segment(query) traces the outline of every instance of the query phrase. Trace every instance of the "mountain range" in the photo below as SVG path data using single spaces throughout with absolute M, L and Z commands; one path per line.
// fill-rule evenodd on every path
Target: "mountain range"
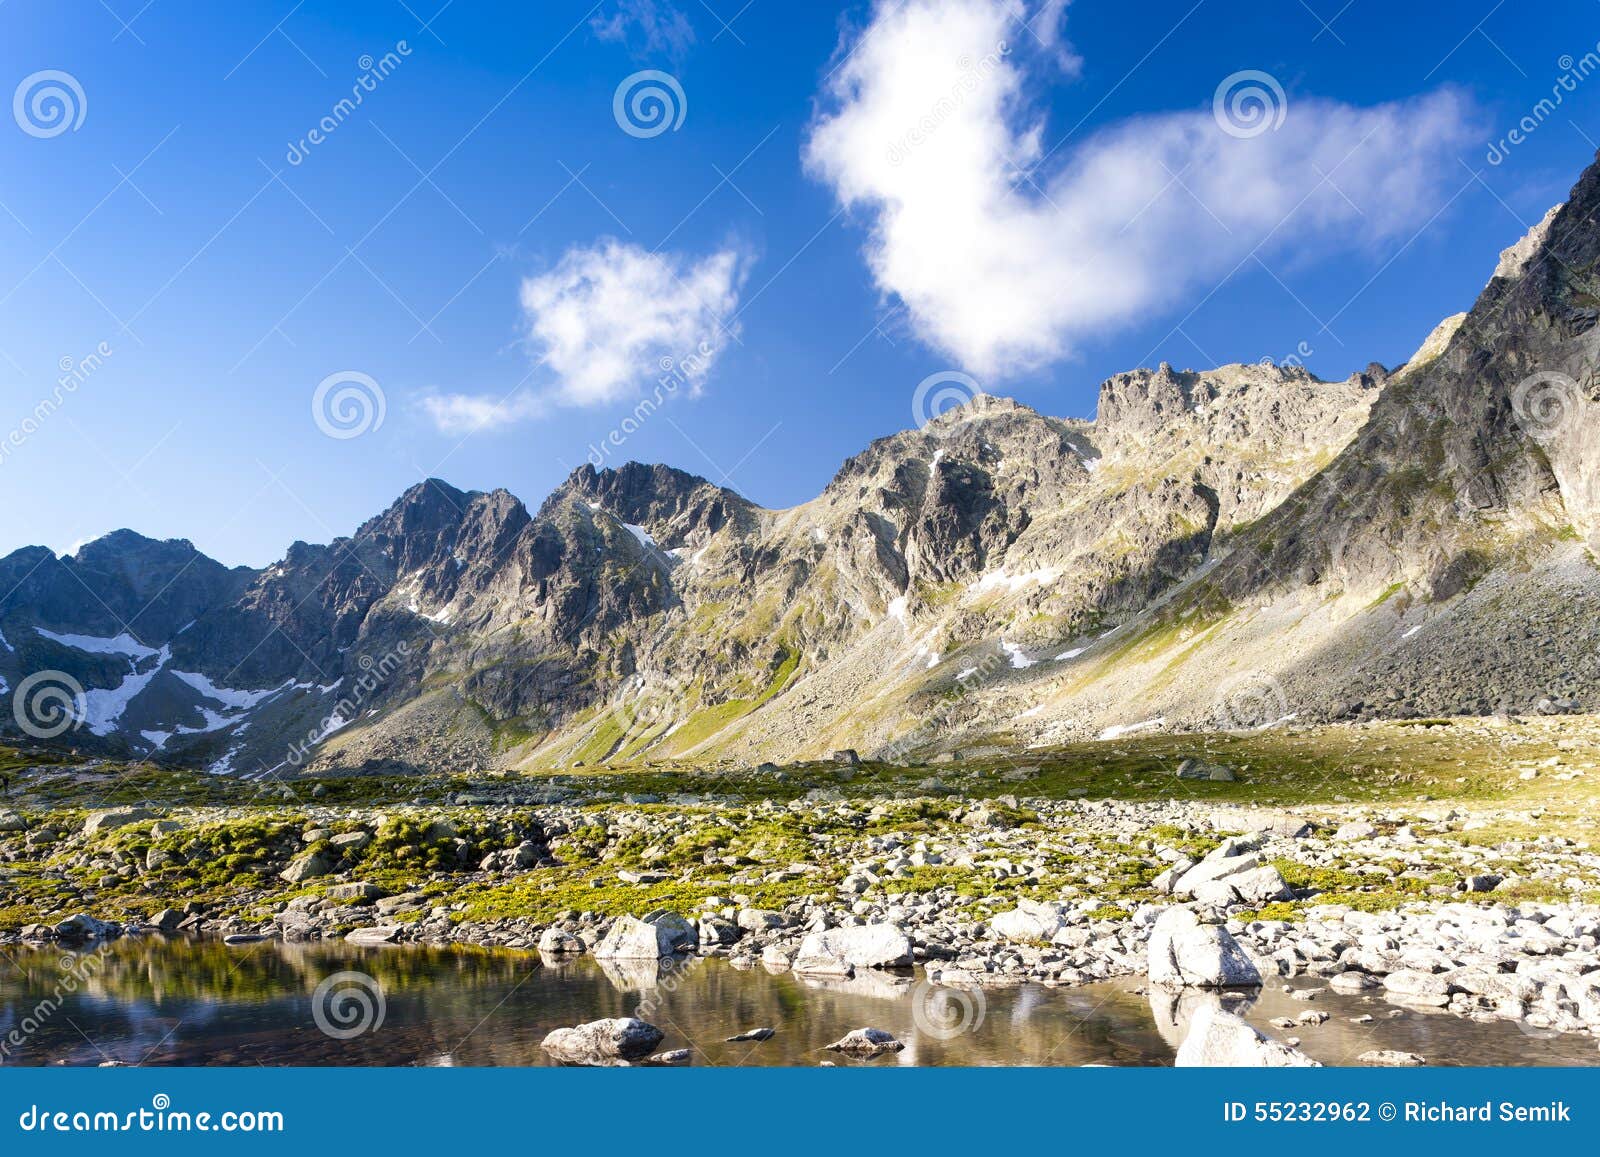
M 821 757 L 845 747 L 895 760 L 1168 729 L 1247 730 L 1298 722 L 1595 709 L 1600 685 L 1600 391 L 1594 372 L 1600 339 L 1600 165 L 1505 254 L 1471 310 L 1443 321 L 1408 363 L 1323 382 L 1294 364 L 1132 370 L 1103 383 L 1094 421 L 1055 418 L 986 394 L 851 457 L 816 499 L 788 510 L 763 509 L 723 486 L 661 464 L 578 469 L 533 512 L 507 491 L 468 492 L 428 479 L 346 539 L 294 546 L 266 569 L 228 568 L 181 542 L 117 531 L 65 557 L 31 546 L 0 559 L 0 731 L 107 755 L 187 763 L 254 777 L 328 768 L 547 768 L 630 760 L 756 761 Z

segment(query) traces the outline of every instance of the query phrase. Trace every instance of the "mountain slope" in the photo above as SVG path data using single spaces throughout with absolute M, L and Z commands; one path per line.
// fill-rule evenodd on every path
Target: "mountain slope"
M 1052 418 L 988 395 L 865 448 L 808 504 L 765 510 L 724 487 L 663 465 L 578 470 L 532 513 L 509 492 L 463 492 L 434 479 L 412 487 L 387 511 L 325 547 L 298 543 L 265 570 L 225 569 L 182 542 L 156 543 L 122 530 L 66 559 L 29 547 L 0 560 L 0 693 L 14 700 L 0 722 L 29 721 L 28 679 L 49 673 L 68 681 L 70 714 L 56 741 L 105 751 L 194 762 L 246 775 L 289 774 L 305 766 L 542 767 L 645 758 L 791 758 L 852 746 L 902 758 L 976 743 L 1037 744 L 1140 727 L 1251 729 L 1284 720 L 1559 708 L 1600 691 L 1600 460 L 1600 402 L 1592 371 L 1600 343 L 1600 175 L 1591 168 L 1568 201 L 1507 252 L 1471 311 L 1443 322 L 1406 366 L 1323 383 L 1296 366 L 1134 370 L 1103 383 L 1095 421 Z

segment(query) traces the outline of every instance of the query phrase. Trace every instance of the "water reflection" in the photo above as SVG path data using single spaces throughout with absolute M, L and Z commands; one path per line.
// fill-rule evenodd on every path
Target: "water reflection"
M 904 1052 L 869 1063 L 911 1065 L 1169 1064 L 1199 1004 L 1223 999 L 1213 994 L 1145 992 L 1131 981 L 1060 990 L 1030 985 L 960 994 L 961 1021 L 952 1026 L 928 1016 L 927 988 L 917 976 L 870 973 L 850 980 L 802 977 L 696 958 L 662 965 L 500 950 L 396 948 L 266 942 L 244 946 L 152 938 L 120 941 L 83 957 L 66 992 L 60 951 L 22 950 L 0 959 L 0 1060 L 7 1064 L 62 1064 L 547 1065 L 539 1043 L 552 1028 L 605 1017 L 643 1014 L 667 1033 L 662 1049 L 690 1048 L 695 1064 L 813 1065 L 839 1058 L 823 1048 L 857 1026 L 885 1028 L 908 1045 Z M 1310 1005 L 1278 990 L 1226 1005 L 1258 1024 L 1320 1008 L 1329 1022 L 1294 1030 L 1312 1055 L 1328 1063 L 1349 1063 L 1369 1048 L 1396 1048 L 1421 1053 L 1434 1063 L 1591 1064 L 1600 1059 L 1591 1037 L 1532 1039 L 1510 1026 L 1395 1011 L 1381 999 L 1324 992 Z M 319 985 L 338 972 L 365 972 L 383 995 L 380 1026 L 341 1041 L 318 1028 Z M 725 1038 L 762 1026 L 777 1029 L 770 1041 L 729 1043 Z

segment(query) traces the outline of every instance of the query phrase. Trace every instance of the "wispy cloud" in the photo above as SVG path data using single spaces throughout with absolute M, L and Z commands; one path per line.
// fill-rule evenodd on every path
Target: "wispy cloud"
M 684 13 L 666 0 L 619 0 L 591 18 L 590 26 L 599 40 L 624 44 L 634 55 L 664 54 L 675 60 L 683 58 L 695 39 L 694 30 Z
M 1051 55 L 1074 60 L 1063 33 L 1064 0 L 878 0 L 871 19 L 831 77 L 806 147 L 807 168 L 830 184 L 842 204 L 864 211 L 871 233 L 864 254 L 878 287 L 903 300 L 917 334 L 977 373 L 1002 375 L 1054 362 L 1090 336 L 1123 326 L 1206 288 L 1248 258 L 1298 258 L 1409 235 L 1444 205 L 1458 168 L 1451 159 L 1469 135 L 1471 111 L 1464 98 L 1448 91 L 1369 109 L 1291 95 L 1282 121 L 1226 132 L 1208 91 L 1195 94 L 1197 110 L 1136 117 L 1059 143 L 1067 131 L 1036 114 Z
M 509 395 L 444 393 L 422 399 L 423 410 L 442 433 L 461 434 L 503 428 L 545 415 L 553 406 L 598 406 L 635 396 L 670 368 L 691 394 L 698 393 L 726 344 L 737 335 L 738 323 L 732 320 L 749 264 L 742 254 L 729 248 L 703 258 L 652 252 L 636 245 L 605 238 L 594 246 L 571 248 L 550 272 L 524 280 L 520 293 L 528 343 L 546 382 Z

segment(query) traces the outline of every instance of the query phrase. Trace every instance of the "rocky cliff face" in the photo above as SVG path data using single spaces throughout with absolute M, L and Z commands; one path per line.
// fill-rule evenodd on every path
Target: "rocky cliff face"
M 1473 310 L 1441 325 L 1409 364 L 1391 373 L 1376 364 L 1340 383 L 1274 364 L 1132 371 L 1105 382 L 1094 422 L 1046 417 L 1007 399 L 983 396 L 920 427 L 879 440 L 848 462 L 813 502 L 768 511 L 709 481 L 660 465 L 578 470 L 532 514 L 508 492 L 468 493 L 431 479 L 349 536 L 322 547 L 298 543 L 266 570 L 226 569 L 181 542 L 157 543 L 122 530 L 65 559 L 28 547 L 0 561 L 0 693 L 14 699 L 3 723 L 29 719 L 23 684 L 44 672 L 67 680 L 68 722 L 53 741 L 188 761 L 246 774 L 286 774 L 306 765 L 547 766 L 632 758 L 793 757 L 845 745 L 908 754 L 987 739 L 1039 743 L 1128 726 L 1260 726 L 1280 718 L 1514 709 L 1600 691 L 1592 549 L 1600 532 L 1600 399 L 1595 383 L 1600 177 L 1591 169 L 1567 203 L 1506 254 Z M 1229 687 L 1250 686 L 1248 713 Z

